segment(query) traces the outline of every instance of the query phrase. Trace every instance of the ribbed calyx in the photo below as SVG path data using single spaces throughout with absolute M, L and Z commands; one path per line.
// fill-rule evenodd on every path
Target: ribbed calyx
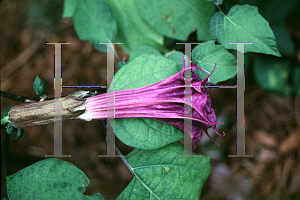
M 70 119 L 72 119 L 84 113 L 84 107 L 82 110 L 72 111 L 71 109 L 79 106 L 85 102 L 86 100 L 82 94 L 87 94 L 83 92 L 80 96 L 77 91 L 63 98 L 50 100 L 31 103 L 27 103 L 15 106 L 11 108 L 8 114 L 8 121 L 16 128 L 24 128 L 37 126 L 44 125 L 60 121 L 64 121 Z M 61 104 L 61 114 L 55 113 L 55 101 L 59 101 Z

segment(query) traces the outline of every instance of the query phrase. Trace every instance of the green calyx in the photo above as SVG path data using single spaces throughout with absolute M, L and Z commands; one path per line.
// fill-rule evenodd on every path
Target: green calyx
M 1 119 L 1 125 L 3 125 L 7 124 L 6 126 L 6 130 L 7 134 L 14 138 L 16 140 L 23 136 L 24 130 L 25 129 L 20 129 L 16 128 L 11 124 L 9 120 L 9 116 L 6 116 Z
M 4 125 L 10 122 L 9 120 L 9 116 L 6 116 L 2 118 L 1 121 L 1 125 Z
M 16 140 L 23 136 L 24 130 L 25 129 L 18 129 L 12 126 L 11 123 L 8 123 L 6 129 L 6 131 L 8 134 L 9 135 L 15 139 Z

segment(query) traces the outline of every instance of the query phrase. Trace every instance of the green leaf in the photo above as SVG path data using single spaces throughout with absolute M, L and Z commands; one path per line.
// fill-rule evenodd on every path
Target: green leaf
M 76 31 L 78 36 L 82 40 L 87 40 L 91 42 L 96 49 L 103 52 L 107 52 L 107 45 L 98 43 L 103 42 L 111 43 L 111 41 L 114 41 L 117 31 L 117 26 L 115 18 L 109 5 L 105 0 L 90 0 L 88 1 L 78 1 L 78 3 L 73 17 L 74 25 Z
M 263 88 L 272 92 L 275 92 L 280 93 L 287 96 L 291 95 L 293 88 L 292 90 L 291 86 L 288 81 L 291 74 L 290 75 L 291 67 L 289 61 L 289 60 L 281 58 L 276 58 L 268 56 L 258 56 L 255 60 L 254 67 L 254 71 L 255 77 L 257 81 Z
M 125 157 L 129 163 L 134 173 L 133 179 L 117 199 L 119 200 L 128 199 L 132 200 L 149 199 L 162 199 L 160 200 L 169 199 L 199 199 L 201 190 L 211 171 L 210 161 L 210 157 L 201 155 L 201 157 L 174 157 L 178 155 L 183 155 L 184 148 L 180 141 L 155 150 L 142 150 L 136 149 L 126 156 Z M 193 153 L 193 155 L 199 155 L 194 153 Z
M 141 149 L 155 149 L 182 139 L 184 135 L 182 131 L 176 127 L 169 124 L 145 118 L 129 118 L 127 119 L 115 119 L 115 134 L 122 142 L 130 146 Z M 129 89 L 138 88 L 153 84 L 163 80 L 177 73 L 177 68 L 176 63 L 162 56 L 158 56 L 147 54 L 140 56 L 122 67 L 116 74 L 114 78 L 115 80 L 115 91 Z M 108 92 L 112 91 L 113 87 L 110 87 Z
M 193 63 L 194 63 L 201 68 L 211 73 L 215 65 L 216 62 L 217 64 L 216 68 L 215 70 L 209 78 L 209 82 L 214 83 L 216 83 L 227 80 L 235 76 L 236 74 L 237 62 L 235 57 L 226 49 L 223 46 L 214 44 L 214 41 L 211 40 L 200 44 L 195 47 L 192 52 L 192 57 Z M 199 79 L 203 79 L 209 74 L 197 69 L 194 71 L 199 74 Z
M 104 198 L 98 193 L 92 196 L 88 196 L 81 194 L 85 191 L 85 187 L 91 182 L 89 180 L 83 172 L 71 163 L 62 160 L 50 158 L 38 162 L 23 169 L 14 174 L 7 177 L 7 186 L 9 195 L 11 200 L 22 199 L 35 199 L 52 200 L 56 199 L 93 200 L 103 200 Z
M 125 61 L 126 58 L 124 56 L 123 59 L 120 61 L 118 61 L 118 65 L 120 68 L 127 64 Z
M 150 46 L 144 45 L 142 45 L 138 47 L 130 54 L 129 62 L 140 56 L 144 54 L 151 54 L 159 56 L 163 56 L 162 55 L 159 51 L 154 48 Z
M 107 0 L 111 7 L 115 17 L 116 17 L 118 28 L 118 32 L 114 41 L 124 43 L 120 46 L 124 49 L 123 50 L 130 54 L 136 48 L 141 45 L 147 45 L 151 46 L 160 51 L 164 52 L 167 50 L 163 46 L 164 41 L 163 40 L 163 36 L 157 32 L 146 23 L 141 17 L 135 4 L 134 5 L 134 0 Z
M 41 98 L 45 98 L 46 96 L 46 89 L 45 84 L 37 75 L 36 77 L 33 84 L 33 88 L 37 95 L 38 96 Z
M 184 54 L 178 51 L 174 51 L 174 52 L 170 54 L 167 58 L 176 62 L 177 66 L 177 70 L 178 72 L 182 70 L 184 66 Z
M 13 136 L 13 139 L 17 140 L 22 137 L 24 133 L 24 129 L 20 129 L 16 128 L 15 127 L 10 124 L 12 123 L 7 123 L 6 130 L 7 134 L 11 136 L 12 138 Z
M 237 49 L 237 44 L 227 44 L 230 42 L 253 42 L 253 44 L 249 44 L 245 45 L 245 52 L 253 52 L 269 54 L 274 55 L 279 57 L 281 56 L 277 48 L 276 43 L 275 36 L 270 28 L 269 24 L 258 12 L 257 7 L 248 5 L 237 5 L 232 7 L 227 15 L 218 11 L 213 17 L 210 24 L 212 34 L 215 39 L 227 49 Z
M 77 4 L 77 0 L 64 0 L 64 5 L 63 14 L 62 18 L 72 17 L 75 11 Z
M 248 4 L 253 5 L 258 7 L 258 10 L 264 18 L 268 21 L 276 39 L 278 49 L 280 53 L 285 55 L 292 56 L 294 55 L 294 50 L 292 42 L 290 37 L 285 27 L 285 21 L 284 19 L 293 9 L 297 0 L 288 0 L 290 1 L 282 0 L 268 0 L 260 1 L 254 0 L 256 1 L 250 0 L 239 0 L 240 4 Z
M 199 1 L 191 0 L 173 1 L 165 0 L 161 0 L 143 1 L 135 0 L 136 3 L 139 9 L 139 11 L 144 20 L 148 22 L 154 29 L 165 36 L 176 39 L 181 40 L 186 40 L 191 32 L 197 31 L 197 36 L 198 40 L 207 40 L 212 39 L 209 26 L 210 20 L 215 12 L 215 7 L 212 3 L 205 0 L 197 0 Z

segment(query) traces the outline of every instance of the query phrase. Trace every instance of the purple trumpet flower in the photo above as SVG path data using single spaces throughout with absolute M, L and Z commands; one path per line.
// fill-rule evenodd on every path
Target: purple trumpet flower
M 99 119 L 107 119 L 107 112 L 112 112 L 115 108 L 115 113 L 114 118 L 149 118 L 173 125 L 184 131 L 184 119 L 188 119 L 184 115 L 185 96 L 184 92 L 186 87 L 191 87 L 192 91 L 192 104 L 190 105 L 192 114 L 192 133 L 188 136 L 192 139 L 193 149 L 194 151 L 196 143 L 200 141 L 202 137 L 203 130 L 209 138 L 218 145 L 207 132 L 207 128 L 212 128 L 219 136 L 223 136 L 216 131 L 216 124 L 223 124 L 220 122 L 216 122 L 216 116 L 213 108 L 211 108 L 212 104 L 211 100 L 208 94 L 208 88 L 201 88 L 201 86 L 208 86 L 207 82 L 208 78 L 214 70 L 203 80 L 197 80 L 199 76 L 194 70 L 197 69 L 205 71 L 196 65 L 192 65 L 192 66 L 183 70 L 164 80 L 154 84 L 140 88 L 116 91 L 87 98 L 83 105 L 79 105 L 78 110 L 85 106 L 85 112 L 77 117 L 84 120 Z M 184 74 L 186 70 L 192 70 L 192 85 L 185 85 Z

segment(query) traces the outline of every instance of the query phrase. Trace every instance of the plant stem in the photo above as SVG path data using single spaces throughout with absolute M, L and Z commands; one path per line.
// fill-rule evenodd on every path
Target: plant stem
M 226 15 L 222 10 L 220 6 L 220 4 L 218 4 L 216 5 L 219 11 L 222 12 L 222 13 L 225 17 Z
M 125 158 L 116 144 L 112 144 L 112 141 L 115 141 L 111 139 L 108 140 L 110 141 L 112 146 L 114 146 L 115 150 L 123 162 L 132 174 L 135 175 L 135 171 L 134 173 L 133 169 Z M 109 137 L 111 137 L 111 133 L 109 131 L 106 127 L 105 122 L 104 124 L 104 120 L 101 120 L 103 129 L 104 129 Z
M 24 97 L 19 95 L 11 94 L 13 93 L 4 92 L 0 90 L 1 94 L 1 97 L 3 97 L 18 101 L 23 102 L 35 102 L 40 100 L 32 100 L 26 97 Z
M 5 131 L 5 140 L 3 145 L 2 154 L 2 160 L 1 158 L 2 166 L 2 172 L 3 180 L 5 195 L 7 199 L 8 200 L 10 199 L 9 196 L 7 189 L 7 178 L 6 165 L 8 152 L 9 142 L 10 137 Z

